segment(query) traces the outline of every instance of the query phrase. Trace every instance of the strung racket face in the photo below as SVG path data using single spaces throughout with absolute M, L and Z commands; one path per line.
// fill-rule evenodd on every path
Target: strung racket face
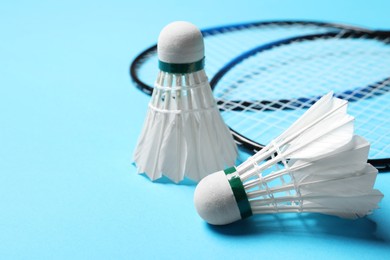
M 316 22 L 302 21 L 277 21 L 275 22 L 262 22 L 241 24 L 224 26 L 207 29 L 202 31 L 204 38 L 206 55 L 206 65 L 205 67 L 208 77 L 212 78 L 218 70 L 220 70 L 223 66 L 234 58 L 246 51 L 262 44 L 293 36 L 321 33 L 332 31 L 339 31 L 343 29 L 359 29 L 345 25 Z M 146 93 L 150 95 L 152 92 L 155 79 L 158 72 L 156 46 L 153 46 L 143 52 L 132 62 L 130 74 L 137 86 Z
M 336 96 L 350 101 L 349 108 L 349 113 L 355 117 L 356 134 L 363 136 L 370 141 L 371 147 L 369 157 L 378 168 L 388 167 L 390 154 L 390 34 L 382 32 L 374 33 L 346 31 L 335 33 L 328 33 L 311 36 L 296 37 L 255 48 L 236 58 L 219 71 L 213 79 L 214 93 L 225 121 L 236 133 L 248 149 L 258 149 L 257 144 L 267 144 L 289 126 L 300 116 L 321 96 L 333 89 Z

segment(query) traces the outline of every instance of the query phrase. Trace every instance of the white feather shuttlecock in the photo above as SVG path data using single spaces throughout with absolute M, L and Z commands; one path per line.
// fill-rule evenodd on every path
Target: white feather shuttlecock
M 207 175 L 229 165 L 233 165 L 237 156 L 237 148 L 227 126 L 225 125 L 217 107 L 204 69 L 204 49 L 203 36 L 197 27 L 187 22 L 175 22 L 166 26 L 160 34 L 158 41 L 159 71 L 150 103 L 145 123 L 135 151 L 134 158 L 139 173 L 145 173 L 152 180 L 156 180 L 164 175 L 176 183 L 181 181 L 185 176 L 197 182 Z
M 333 97 L 333 93 L 329 93 L 316 102 L 309 110 L 288 129 L 259 152 L 237 167 L 233 167 L 210 175 L 201 180 L 195 191 L 194 202 L 199 215 L 210 224 L 219 225 L 228 224 L 255 214 L 261 214 L 291 212 L 310 212 L 327 214 L 347 218 L 353 218 L 362 217 L 372 212 L 378 205 L 383 196 L 381 192 L 373 188 L 378 171 L 367 162 L 369 143 L 361 137 L 354 135 L 353 117 L 347 114 L 347 102 Z

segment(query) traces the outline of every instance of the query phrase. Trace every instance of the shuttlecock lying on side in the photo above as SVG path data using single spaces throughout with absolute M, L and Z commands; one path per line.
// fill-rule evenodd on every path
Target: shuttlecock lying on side
M 204 46 L 202 34 L 195 26 L 187 22 L 175 22 L 166 26 L 159 35 L 158 45 L 159 71 L 145 123 L 135 151 L 134 160 L 138 168 L 138 173 L 145 173 L 150 179 L 155 180 L 165 175 L 174 182 L 179 182 L 186 176 L 194 181 L 198 181 L 205 176 L 229 165 L 233 165 L 237 156 L 237 149 L 231 134 L 224 123 L 214 100 L 209 83 L 204 70 Z
M 347 218 L 353 218 L 362 217 L 372 212 L 376 208 L 383 195 L 380 191 L 373 189 L 377 174 L 377 170 L 367 162 L 369 143 L 361 137 L 354 135 L 353 117 L 347 114 L 347 101 L 332 97 L 333 93 L 329 93 L 323 97 L 287 130 L 263 149 L 238 167 L 234 167 L 206 176 L 196 187 L 194 200 L 196 208 L 200 216 L 210 224 L 221 225 L 228 224 L 255 214 L 290 212 L 313 212 L 327 214 Z

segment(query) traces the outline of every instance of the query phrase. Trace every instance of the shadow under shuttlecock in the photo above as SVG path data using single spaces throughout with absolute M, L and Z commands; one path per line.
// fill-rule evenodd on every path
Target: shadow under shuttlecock
M 196 182 L 191 180 L 187 178 L 185 178 L 181 181 L 178 183 L 173 182 L 173 181 L 168 178 L 164 176 L 158 179 L 153 181 L 154 183 L 169 184 L 174 184 L 188 186 L 196 186 L 197 184 Z M 145 174 L 146 178 L 148 177 Z
M 162 177 L 158 179 L 153 181 L 144 173 L 139 173 L 138 175 L 142 176 L 150 182 L 162 184 L 174 184 L 188 186 L 196 186 L 197 184 L 197 182 L 187 178 L 185 178 L 181 181 L 178 183 L 176 183 L 171 180 L 165 176 L 162 176 Z M 137 165 L 135 163 L 135 162 L 130 163 L 136 168 L 137 168 Z
M 183 179 L 181 182 L 177 183 L 174 182 L 168 178 L 164 176 L 156 180 L 152 181 L 146 174 L 142 173 L 143 174 L 138 174 L 148 180 L 150 182 L 156 183 L 159 184 L 174 184 L 188 186 L 196 186 L 197 184 L 196 182 L 191 180 L 187 178 Z
M 234 236 L 241 236 L 260 235 L 266 233 L 279 233 L 299 235 L 303 235 L 307 234 L 311 236 L 318 234 L 318 236 L 327 235 L 337 236 L 382 242 L 386 242 L 384 238 L 379 237 L 375 234 L 377 229 L 377 224 L 372 220 L 367 217 L 355 220 L 342 219 L 337 217 L 318 214 L 313 214 L 309 213 L 299 214 L 290 213 L 281 215 L 276 214 L 270 215 L 257 215 L 247 219 L 225 226 L 215 226 L 207 224 L 208 227 L 215 232 L 225 235 Z

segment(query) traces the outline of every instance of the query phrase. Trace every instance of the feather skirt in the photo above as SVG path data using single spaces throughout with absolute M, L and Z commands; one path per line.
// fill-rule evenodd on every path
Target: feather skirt
M 180 82 L 169 75 L 160 75 L 162 80 L 157 82 L 152 98 L 144 125 L 134 155 L 134 160 L 140 173 L 145 173 L 152 181 L 164 176 L 177 183 L 183 180 L 185 176 L 194 181 L 198 181 L 209 174 L 235 164 L 237 153 L 237 147 L 229 130 L 222 118 L 217 107 L 205 74 L 195 75 L 191 78 L 185 78 Z M 177 83 L 176 87 L 171 85 Z

